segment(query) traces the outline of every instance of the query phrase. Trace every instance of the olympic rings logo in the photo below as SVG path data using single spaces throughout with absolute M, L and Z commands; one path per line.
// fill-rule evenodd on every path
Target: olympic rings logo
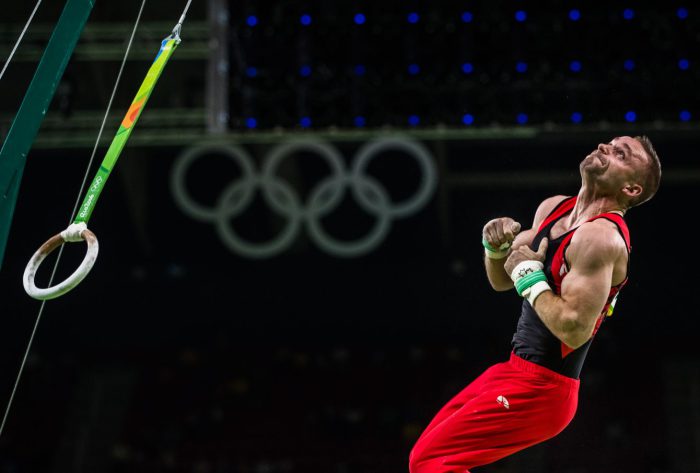
M 349 170 L 337 148 L 331 144 L 315 139 L 303 139 L 280 143 L 263 158 L 260 173 L 255 169 L 254 161 L 244 148 L 234 145 L 205 144 L 185 150 L 176 160 L 171 175 L 171 188 L 175 201 L 184 213 L 196 220 L 213 223 L 222 241 L 232 251 L 248 258 L 269 258 L 284 252 L 296 239 L 303 225 L 314 243 L 325 252 L 340 257 L 356 257 L 366 254 L 379 246 L 389 232 L 393 220 L 407 217 L 419 211 L 430 200 L 437 186 L 437 176 L 433 156 L 422 144 L 405 137 L 383 137 L 362 146 L 353 158 Z M 202 156 L 214 153 L 220 154 L 234 161 L 243 174 L 223 189 L 213 207 L 204 206 L 193 199 L 186 187 L 186 178 L 191 165 Z M 412 196 L 399 202 L 393 202 L 383 184 L 366 172 L 371 160 L 386 150 L 397 150 L 405 153 L 417 162 L 421 176 L 418 188 Z M 312 188 L 305 202 L 302 202 L 297 192 L 276 173 L 284 159 L 300 151 L 310 152 L 322 157 L 332 172 Z M 266 242 L 253 242 L 243 239 L 232 225 L 233 219 L 242 214 L 251 203 L 258 188 L 262 193 L 263 200 L 272 211 L 286 219 L 286 223 L 278 235 Z M 333 237 L 322 227 L 321 218 L 331 213 L 340 203 L 348 188 L 361 209 L 376 218 L 366 235 L 355 240 L 340 240 Z

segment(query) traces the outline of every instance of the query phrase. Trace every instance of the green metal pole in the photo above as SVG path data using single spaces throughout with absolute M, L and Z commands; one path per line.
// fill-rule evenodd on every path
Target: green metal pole
M 26 159 L 67 65 L 93 7 L 95 0 L 68 0 L 50 39 L 0 152 L 0 268 L 3 261 L 6 246 Z

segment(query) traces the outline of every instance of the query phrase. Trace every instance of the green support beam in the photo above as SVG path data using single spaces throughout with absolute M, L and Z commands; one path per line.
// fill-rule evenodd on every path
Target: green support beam
M 68 0 L 53 32 L 32 80 L 6 138 L 0 153 L 0 268 L 3 261 L 15 206 L 27 157 L 62 76 L 94 5 L 94 0 Z

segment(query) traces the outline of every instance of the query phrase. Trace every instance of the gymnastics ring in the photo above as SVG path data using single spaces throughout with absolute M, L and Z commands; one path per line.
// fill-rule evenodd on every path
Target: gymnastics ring
M 35 299 L 42 300 L 48 300 L 56 298 L 68 292 L 78 285 L 87 275 L 92 268 L 98 255 L 99 245 L 95 234 L 86 228 L 80 232 L 80 237 L 87 242 L 87 252 L 80 266 L 67 278 L 62 282 L 53 286 L 43 289 L 37 288 L 34 282 L 35 276 L 38 269 L 43 260 L 54 250 L 70 240 L 65 239 L 62 233 L 58 233 L 45 242 L 34 254 L 26 266 L 23 277 L 24 288 L 28 295 Z

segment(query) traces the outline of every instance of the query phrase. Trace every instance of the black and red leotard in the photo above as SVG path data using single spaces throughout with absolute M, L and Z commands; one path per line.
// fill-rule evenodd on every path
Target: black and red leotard
M 576 349 L 572 349 L 562 342 L 546 327 L 527 300 L 523 300 L 521 313 L 512 342 L 513 352 L 520 357 L 571 378 L 578 378 L 593 338 L 607 316 L 611 315 L 617 295 L 627 282 L 627 276 L 620 284 L 611 287 L 607 301 L 597 321 L 592 337 L 583 345 Z M 540 226 L 531 246 L 534 249 L 538 248 L 540 241 L 545 237 L 550 239 L 544 263 L 544 269 L 548 282 L 555 294 L 560 295 L 561 285 L 569 270 L 569 265 L 565 257 L 565 252 L 577 228 L 572 229 L 555 239 L 550 238 L 550 232 L 555 223 L 569 213 L 573 208 L 577 200 L 576 196 L 565 199 L 556 206 Z M 629 231 L 623 218 L 615 213 L 604 213 L 588 219 L 589 222 L 600 218 L 604 218 L 614 223 L 624 239 L 629 255 L 630 247 Z

